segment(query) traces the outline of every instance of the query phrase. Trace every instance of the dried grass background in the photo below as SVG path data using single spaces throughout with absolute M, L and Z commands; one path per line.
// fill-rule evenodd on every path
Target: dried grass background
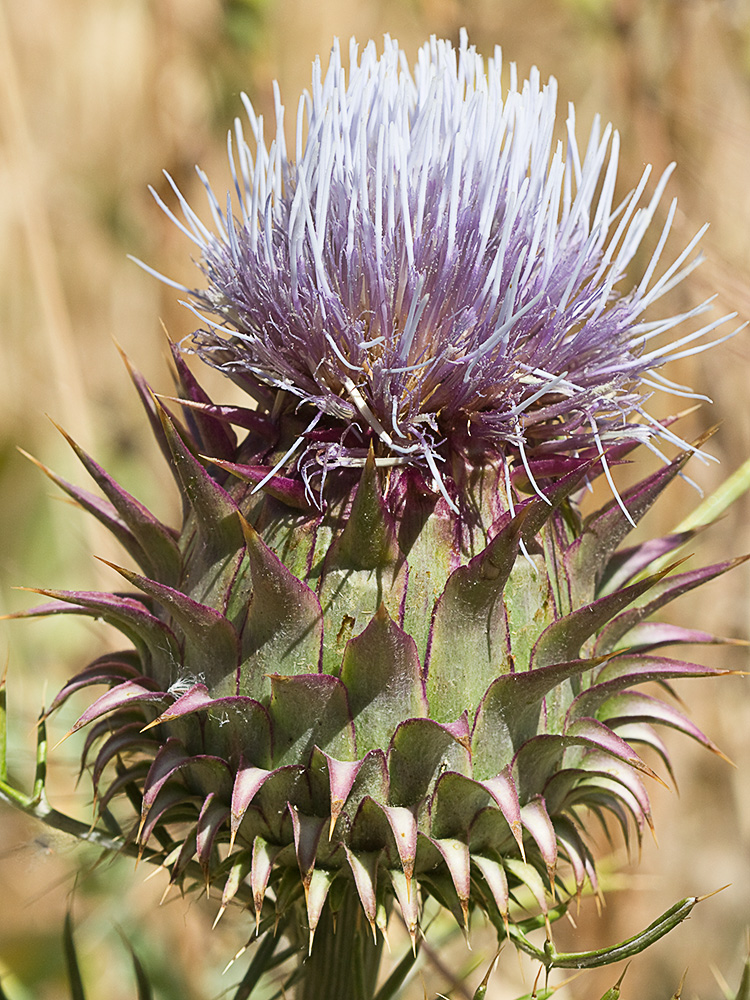
M 576 102 L 580 139 L 597 111 L 622 133 L 621 193 L 634 185 L 646 161 L 660 171 L 674 158 L 680 166 L 668 190 L 680 198 L 674 252 L 707 220 L 706 261 L 681 292 L 676 308 L 716 292 L 718 309 L 750 317 L 750 0 L 63 0 L 0 0 L 0 611 L 16 610 L 32 602 L 11 586 L 118 587 L 115 579 L 89 553 L 122 558 L 82 515 L 53 498 L 45 479 L 14 450 L 19 444 L 65 476 L 82 483 L 83 474 L 44 414 L 52 415 L 162 518 L 178 516 L 169 485 L 112 341 L 116 339 L 158 389 L 170 390 L 160 318 L 174 340 L 190 332 L 192 319 L 170 291 L 126 260 L 130 252 L 180 281 L 196 280 L 187 243 L 156 208 L 146 189 L 150 182 L 164 195 L 163 167 L 198 201 L 194 164 L 201 163 L 221 191 L 226 176 L 224 142 L 243 89 L 271 116 L 271 79 L 278 78 L 287 104 L 294 107 L 318 52 L 325 62 L 332 38 L 396 36 L 411 55 L 430 32 L 456 39 L 463 24 L 481 52 L 498 43 L 524 74 L 533 63 L 559 80 L 561 116 L 569 99 Z M 745 678 L 682 685 L 695 720 L 738 765 L 736 770 L 680 737 L 672 739 L 681 796 L 652 788 L 659 848 L 647 841 L 627 891 L 614 877 L 602 921 L 587 901 L 576 931 L 559 926 L 558 947 L 576 948 L 620 940 L 645 925 L 674 900 L 731 882 L 733 887 L 699 907 L 689 921 L 632 964 L 623 997 L 667 1000 L 688 965 L 685 1000 L 722 998 L 721 974 L 736 988 L 750 919 L 750 694 Z M 250 933 L 250 922 L 236 914 L 210 933 L 217 902 L 176 901 L 156 909 L 166 879 L 141 884 L 145 873 L 125 860 L 91 870 L 95 857 L 4 811 L 0 818 L 0 977 L 10 996 L 49 1000 L 65 997 L 59 941 L 63 912 L 72 898 L 89 997 L 117 1000 L 135 995 L 126 951 L 117 935 L 117 926 L 132 940 L 163 998 L 216 998 L 240 977 L 242 962 L 222 979 L 218 971 Z M 8 656 L 13 758 L 20 779 L 30 774 L 34 718 L 65 678 L 109 641 L 100 627 L 62 622 L 3 625 L 1 657 Z M 692 473 L 708 491 L 750 455 L 750 334 L 744 333 L 676 374 L 716 401 L 689 419 L 688 434 L 723 420 L 712 447 L 722 466 L 695 466 Z M 741 569 L 675 608 L 677 619 L 730 636 L 748 638 L 748 573 Z M 696 544 L 696 563 L 750 551 L 747 499 Z M 69 780 L 79 748 L 72 740 L 55 752 L 51 785 L 57 806 L 90 816 L 85 780 L 77 793 Z M 484 958 L 467 982 L 473 989 L 493 952 L 479 932 L 473 954 L 455 937 L 435 956 L 459 977 Z M 699 500 L 690 487 L 678 482 L 646 525 L 653 534 L 673 527 Z M 531 989 L 529 972 L 506 947 L 488 996 L 501 1000 Z M 595 1000 L 620 970 L 606 970 L 564 987 L 559 996 Z M 468 997 L 429 961 L 423 968 L 427 993 Z M 704 662 L 747 668 L 746 653 L 736 648 L 703 651 Z M 51 725 L 53 743 L 70 723 L 75 707 Z M 419 976 L 409 996 L 423 997 Z

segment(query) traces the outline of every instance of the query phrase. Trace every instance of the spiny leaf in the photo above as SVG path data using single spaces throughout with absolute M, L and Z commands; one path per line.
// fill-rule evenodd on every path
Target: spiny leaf
M 281 938 L 281 934 L 266 933 L 258 943 L 255 949 L 252 960 L 232 1000 L 248 1000 L 259 981 L 265 972 L 275 966 L 272 962 L 273 956 Z
M 20 447 L 18 451 L 33 463 L 80 507 L 100 521 L 143 570 L 151 575 L 158 576 L 159 571 L 146 551 L 117 512 L 114 505 L 89 491 L 68 482 L 48 468 Z
M 121 939 L 129 951 L 136 981 L 137 996 L 137 1000 L 153 1000 L 153 992 L 149 978 L 135 950 L 130 942 L 124 934 L 120 932 Z
M 477 777 L 481 779 L 491 778 L 510 764 L 518 748 L 536 733 L 545 695 L 570 678 L 574 678 L 603 662 L 603 657 L 552 664 L 532 670 L 502 675 L 491 684 L 484 696 L 477 712 L 472 737 L 473 766 Z
M 558 852 L 555 831 L 542 795 L 536 795 L 521 808 L 521 818 L 523 826 L 531 835 L 537 845 L 548 874 L 550 888 L 554 893 L 555 875 Z
M 408 570 L 399 548 L 392 519 L 383 502 L 374 456 L 371 450 L 364 468 L 344 528 L 331 545 L 323 562 L 319 585 L 320 602 L 330 627 L 326 628 L 323 639 L 323 671 L 337 674 L 345 644 L 349 637 L 362 631 L 383 603 L 392 618 L 400 624 L 405 598 Z
M 60 427 L 55 424 L 88 472 L 113 506 L 154 567 L 160 580 L 173 585 L 178 581 L 181 573 L 182 560 L 173 531 L 161 523 L 147 508 L 128 493 Z M 65 490 L 67 484 L 60 480 L 59 484 Z
M 506 934 L 508 925 L 508 911 L 510 898 L 506 873 L 502 863 L 494 859 L 472 852 L 471 857 L 472 865 L 480 871 L 501 917 Z
M 126 680 L 143 680 L 142 671 L 142 664 L 134 650 L 103 654 L 69 680 L 55 697 L 49 710 L 49 715 L 58 708 L 75 692 L 91 685 L 104 684 L 111 686 Z
M 172 460 L 172 456 L 158 411 L 158 405 L 154 394 L 150 386 L 144 377 L 134 366 L 119 344 L 115 340 L 115 345 L 128 372 L 130 378 L 137 392 L 145 411 L 154 437 L 158 443 L 159 447 L 171 470 L 176 475 Z
M 135 573 L 108 561 L 102 560 L 134 586 L 159 603 L 170 615 L 185 637 L 184 657 L 195 672 L 205 678 L 215 693 L 225 690 L 234 692 L 239 652 L 239 642 L 237 634 L 230 622 L 217 610 L 194 600 L 178 589 L 164 585 Z
M 525 885 L 530 891 L 540 909 L 546 927 L 549 929 L 547 892 L 541 876 L 533 865 L 514 858 L 506 858 L 502 860 L 506 870 L 518 884 Z
M 595 715 L 602 704 L 609 698 L 630 688 L 652 681 L 664 681 L 669 679 L 698 678 L 710 676 L 725 676 L 737 672 L 730 670 L 715 669 L 696 664 L 659 657 L 633 657 L 625 656 L 609 660 L 592 685 L 583 691 L 571 703 L 568 713 L 568 719 Z
M 180 648 L 172 631 L 161 621 L 149 612 L 144 603 L 131 597 L 108 593 L 48 590 L 35 588 L 21 588 L 55 599 L 63 604 L 48 604 L 6 616 L 10 618 L 24 618 L 43 617 L 64 613 L 79 614 L 102 619 L 116 628 L 132 641 L 150 668 L 149 673 L 164 690 L 173 683 L 181 661 Z
M 468 844 L 464 839 L 453 838 L 430 838 L 432 843 L 438 850 L 443 858 L 459 902 L 461 917 L 459 923 L 465 931 L 468 931 L 468 922 L 470 887 L 470 854 Z
M 195 410 L 184 406 L 185 417 L 191 422 L 204 449 L 221 458 L 228 458 L 235 454 L 237 442 L 233 431 L 226 423 L 218 420 L 204 410 Z M 183 355 L 178 346 L 169 339 L 169 345 L 179 384 L 187 401 L 202 404 L 210 404 L 210 399 L 197 381 L 184 359 Z
M 391 781 L 390 800 L 393 805 L 409 806 L 431 794 L 439 777 L 447 770 L 470 774 L 470 754 L 467 743 L 457 737 L 448 726 L 439 724 L 429 718 L 416 718 L 403 721 L 394 732 L 388 756 L 388 764 Z
M 750 459 L 748 459 L 733 473 L 709 496 L 674 528 L 676 532 L 685 532 L 695 530 L 715 522 L 727 508 L 746 492 L 750 486 Z M 654 569 L 662 568 L 656 565 Z
M 244 543 L 237 513 L 237 506 L 228 493 L 211 476 L 186 444 L 166 410 L 157 402 L 157 409 L 183 494 L 195 516 L 199 526 L 204 544 L 215 556 L 224 555 L 242 548 Z
M 371 446 L 354 498 L 346 524 L 329 557 L 329 565 L 358 570 L 369 570 L 382 569 L 394 563 L 401 558 L 394 525 L 384 505 L 373 451 Z
M 278 673 L 293 675 L 315 671 L 319 668 L 323 635 L 323 615 L 318 597 L 306 584 L 291 573 L 263 541 L 253 527 L 241 518 L 240 523 L 246 544 L 248 561 L 253 584 L 253 596 L 242 632 L 242 660 L 239 673 L 241 693 L 257 697 L 268 692 L 267 674 Z
M 622 540 L 632 529 L 632 525 L 614 498 L 603 508 L 588 518 L 582 535 L 570 548 L 566 557 L 570 578 L 575 579 L 599 578 L 610 557 Z M 714 427 L 699 437 L 692 449 L 683 451 L 670 463 L 624 492 L 621 498 L 633 521 L 637 523 L 650 508 L 666 487 L 681 471 L 698 448 L 716 431 Z
M 7 664 L 6 662 L 0 681 L 0 781 L 7 782 L 8 778 L 7 751 Z
M 659 581 L 649 590 L 644 590 L 642 598 L 635 602 L 634 606 L 623 611 L 601 629 L 596 639 L 595 652 L 604 654 L 612 651 L 621 640 L 626 640 L 630 630 L 640 625 L 643 620 L 678 597 L 746 562 L 749 556 L 745 556 L 672 576 L 665 576 L 669 571 L 669 567 L 648 579 Z
M 671 1000 L 681 1000 L 682 992 L 687 975 L 688 970 L 686 969 L 682 976 L 679 984 L 674 994 L 672 995 Z
M 126 706 L 153 703 L 159 706 L 167 700 L 167 696 L 161 691 L 155 691 L 135 681 L 125 681 L 107 691 L 92 703 L 77 720 L 67 735 L 77 732 L 81 728 L 100 718 Z
M 448 579 L 435 607 L 429 642 L 429 653 L 426 665 L 427 693 L 431 716 L 439 721 L 446 721 L 457 716 L 465 708 L 475 711 L 485 690 L 494 677 L 510 669 L 510 638 L 502 593 L 515 561 L 523 528 L 532 508 L 527 507 L 517 515 L 495 537 L 484 550 L 466 565 L 457 568 Z
M 414 640 L 392 621 L 382 604 L 365 630 L 347 644 L 341 668 L 341 679 L 346 687 L 357 736 L 357 753 L 361 756 L 374 748 L 386 746 L 396 727 L 403 718 L 427 716 L 427 703 L 424 692 L 421 670 Z
M 621 989 L 621 985 L 628 970 L 629 965 L 627 965 L 620 976 L 613 986 L 606 991 L 600 1000 L 619 1000 Z
M 547 968 L 597 968 L 631 957 L 641 952 L 654 943 L 688 917 L 696 904 L 714 894 L 714 892 L 700 897 L 687 897 L 672 906 L 641 932 L 615 946 L 590 952 L 570 953 L 558 953 L 548 940 L 543 952 L 533 946 L 532 954 L 543 962 Z M 526 938 L 520 945 L 525 951 L 529 951 L 529 942 Z
M 652 573 L 666 566 L 669 555 L 683 547 L 697 535 L 698 530 L 678 533 L 661 538 L 647 540 L 636 546 L 616 551 L 609 560 L 597 588 L 597 596 L 603 596 L 614 592 L 636 578 L 642 572 Z
M 318 776 L 327 773 L 328 780 L 321 783 L 321 790 L 317 795 L 316 801 L 320 803 L 320 810 L 330 810 L 329 831 L 329 840 L 333 839 L 336 824 L 343 810 L 345 822 L 351 824 L 363 798 L 372 795 L 379 801 L 386 801 L 388 794 L 388 774 L 384 751 L 377 747 L 358 760 L 352 761 L 340 760 L 325 753 L 316 747 L 313 752 L 310 775 L 315 797 Z M 352 833 L 351 845 L 357 846 L 357 842 Z
M 653 696 L 638 692 L 626 691 L 612 697 L 601 706 L 598 713 L 600 719 L 610 725 L 616 725 L 621 722 L 638 721 L 667 725 L 689 736 L 719 756 L 728 761 L 727 757 L 719 749 L 703 732 L 682 713 L 667 703 Z
M 275 767 L 299 762 L 308 764 L 315 745 L 337 758 L 355 760 L 355 733 L 345 687 L 339 679 L 323 674 L 301 674 L 290 676 L 275 674 L 271 676 L 272 695 L 269 711 L 271 717 L 274 746 Z
M 254 487 L 260 486 L 263 492 L 289 507 L 311 514 L 317 513 L 316 509 L 309 499 L 302 482 L 276 473 L 269 480 L 268 476 L 273 467 L 244 465 L 228 461 L 213 460 L 214 464 Z
M 674 564 L 660 572 L 632 585 L 577 609 L 552 623 L 542 634 L 534 648 L 531 667 L 535 669 L 553 664 L 571 660 L 578 656 L 583 643 L 615 617 L 619 612 L 655 586 L 678 564 Z
M 741 980 L 734 1000 L 750 1000 L 750 955 L 749 953 L 744 962 Z
M 438 778 L 430 804 L 430 833 L 432 837 L 443 838 L 465 836 L 468 832 L 470 820 L 483 809 L 493 804 L 494 800 L 489 790 L 482 784 L 456 771 L 447 771 Z

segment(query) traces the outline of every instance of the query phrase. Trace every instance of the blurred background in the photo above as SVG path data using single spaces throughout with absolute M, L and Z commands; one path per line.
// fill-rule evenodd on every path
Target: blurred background
M 54 487 L 15 449 L 20 445 L 66 478 L 82 483 L 85 477 L 45 414 L 59 422 L 162 519 L 177 521 L 176 501 L 115 346 L 115 339 L 158 391 L 171 391 L 162 321 L 173 340 L 189 334 L 194 320 L 172 291 L 126 259 L 130 253 L 188 286 L 198 280 L 187 241 L 155 206 L 146 185 L 169 197 L 162 169 L 170 172 L 194 206 L 204 203 L 193 165 L 206 169 L 218 193 L 228 182 L 224 142 L 245 90 L 270 120 L 274 77 L 290 110 L 310 78 L 311 62 L 319 52 L 325 66 L 332 39 L 397 37 L 411 59 L 431 32 L 457 41 L 460 26 L 487 56 L 498 43 L 524 76 L 533 64 L 559 81 L 560 113 L 574 100 L 582 145 L 597 111 L 622 133 L 621 195 L 634 187 L 647 161 L 659 171 L 678 161 L 660 217 L 674 194 L 679 200 L 671 257 L 708 221 L 704 263 L 669 304 L 675 311 L 715 294 L 717 311 L 750 319 L 750 0 L 63 0 L 0 0 L 0 612 L 29 607 L 34 599 L 12 587 L 117 588 L 117 580 L 90 553 L 121 560 L 110 541 L 54 494 Z M 734 768 L 678 735 L 668 734 L 681 794 L 652 787 L 659 847 L 645 840 L 640 861 L 603 842 L 609 889 L 602 920 L 589 899 L 572 925 L 555 930 L 558 947 L 573 949 L 613 943 L 641 929 L 678 898 L 733 884 L 630 967 L 622 996 L 667 1000 L 689 965 L 683 998 L 719 999 L 738 983 L 750 922 L 750 683 L 741 676 L 682 685 L 694 719 L 738 766 Z M 150 880 L 126 858 L 97 867 L 97 856 L 4 810 L 0 814 L 0 981 L 10 997 L 56 1000 L 65 996 L 60 931 L 65 910 L 72 903 L 82 964 L 93 1000 L 135 996 L 128 954 L 117 932 L 132 940 L 161 997 L 203 1000 L 226 995 L 248 965 L 242 959 L 222 978 L 221 969 L 250 934 L 251 924 L 237 915 L 210 932 L 218 901 L 174 900 L 157 909 L 167 877 Z M 17 781 L 32 774 L 34 719 L 67 677 L 112 642 L 101 626 L 64 620 L 2 624 L 0 658 L 8 661 L 12 768 Z M 750 455 L 750 332 L 667 373 L 715 400 L 682 423 L 686 437 L 721 421 L 710 448 L 721 464 L 693 465 L 691 476 L 708 492 Z M 473 950 L 439 924 L 440 951 L 413 980 L 409 996 L 470 997 L 494 952 L 491 935 L 477 928 Z M 674 608 L 672 618 L 732 637 L 749 637 L 749 572 L 742 567 Z M 741 501 L 695 544 L 694 565 L 750 551 L 750 501 Z M 72 784 L 80 747 L 73 738 L 52 754 L 53 804 L 86 820 L 91 817 L 88 785 Z M 531 990 L 534 971 L 507 947 L 487 995 L 502 1000 Z M 672 529 L 700 500 L 694 489 L 679 481 L 644 525 L 651 535 Z M 585 976 L 560 990 L 559 996 L 594 1000 L 615 980 L 620 968 Z M 746 670 L 747 652 L 738 646 L 696 651 L 696 660 Z M 81 706 L 73 705 L 51 723 L 51 743 L 63 736 Z M 656 401 L 652 410 L 663 415 L 684 401 Z M 468 976 L 463 992 L 450 980 Z

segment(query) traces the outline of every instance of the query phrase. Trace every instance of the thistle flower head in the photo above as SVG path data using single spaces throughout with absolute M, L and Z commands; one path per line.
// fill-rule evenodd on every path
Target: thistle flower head
M 588 839 L 590 819 L 608 813 L 639 840 L 652 819 L 644 779 L 656 776 L 638 748 L 671 767 L 656 726 L 670 725 L 715 751 L 713 743 L 676 707 L 640 690 L 641 684 L 724 673 L 662 655 L 662 647 L 716 641 L 707 633 L 647 620 L 674 598 L 726 572 L 735 562 L 669 575 L 653 566 L 691 540 L 691 530 L 622 548 L 621 544 L 695 452 L 690 448 L 583 519 L 574 498 L 582 485 L 635 443 L 674 434 L 651 419 L 643 406 L 653 386 L 676 389 L 656 371 L 664 361 L 701 349 L 713 323 L 660 347 L 658 338 L 688 316 L 646 320 L 645 310 L 691 269 L 694 241 L 662 272 L 659 264 L 675 205 L 638 286 L 620 287 L 659 203 L 669 170 L 642 206 L 649 171 L 619 207 L 614 206 L 618 136 L 595 123 L 585 154 L 578 154 L 571 113 L 566 144 L 554 144 L 555 87 L 532 78 L 503 96 L 499 54 L 484 65 L 463 36 L 459 50 L 435 39 L 422 49 L 413 75 L 395 43 L 351 51 L 348 83 L 335 46 L 325 78 L 316 63 L 311 94 L 300 102 L 294 160 L 287 156 L 279 95 L 275 140 L 266 148 L 262 121 L 245 101 L 256 143 L 252 154 L 238 122 L 229 147 L 236 188 L 223 210 L 204 176 L 216 232 L 207 229 L 178 192 L 187 232 L 198 246 L 208 286 L 191 293 L 191 307 L 207 321 L 191 342 L 199 355 L 249 389 L 258 406 L 214 405 L 174 347 L 181 417 L 162 407 L 137 374 L 134 378 L 182 499 L 182 527 L 165 526 L 74 443 L 74 448 L 106 500 L 49 475 L 120 540 L 140 569 L 118 568 L 133 594 L 41 590 L 52 600 L 24 616 L 74 612 L 103 619 L 122 631 L 134 648 L 103 656 L 69 680 L 52 707 L 94 684 L 109 684 L 70 730 L 89 727 L 82 766 L 91 761 L 99 811 L 120 823 L 180 883 L 222 884 L 222 911 L 236 896 L 254 908 L 258 929 L 281 928 L 293 941 L 336 923 L 356 936 L 360 909 L 372 931 L 375 958 L 396 898 L 415 947 L 426 895 L 449 908 L 466 931 L 474 909 L 546 966 L 600 964 L 630 955 L 670 928 L 664 921 L 609 952 L 557 956 L 549 927 L 587 882 L 597 891 L 596 867 Z M 363 994 L 326 988 L 316 966 L 307 966 L 304 997 Z M 534 897 L 539 913 L 526 920 L 512 904 L 519 893 Z M 548 940 L 543 950 L 525 936 L 544 924 Z M 558 861 L 568 862 L 573 882 L 560 876 Z
M 624 202 L 614 207 L 619 137 L 595 121 L 585 153 L 578 150 L 571 107 L 566 142 L 555 140 L 556 81 L 542 85 L 537 69 L 520 85 L 513 65 L 507 94 L 502 93 L 500 50 L 485 63 L 462 34 L 459 50 L 434 38 L 421 49 L 413 74 L 397 44 L 387 37 L 381 58 L 371 42 L 360 55 L 352 41 L 348 81 L 336 43 L 325 76 L 316 60 L 311 91 L 299 100 L 294 159 L 287 154 L 283 108 L 276 88 L 276 135 L 267 147 L 263 121 L 244 97 L 254 141 L 254 156 L 238 119 L 228 145 L 236 195 L 223 210 L 203 173 L 216 232 L 208 230 L 178 193 L 187 226 L 175 219 L 198 246 L 208 286 L 191 292 L 193 308 L 215 318 L 194 336 L 195 351 L 262 397 L 267 387 L 285 391 L 317 427 L 317 442 L 303 451 L 325 468 L 362 463 L 371 441 L 382 464 L 426 464 L 440 483 L 447 451 L 469 440 L 506 459 L 553 453 L 572 454 L 602 442 L 670 435 L 643 410 L 653 387 L 676 388 L 656 371 L 666 360 L 703 349 L 712 324 L 665 345 L 655 338 L 708 307 L 706 303 L 686 315 L 646 321 L 644 311 L 693 268 L 690 256 L 699 236 L 656 278 L 659 259 L 674 216 L 673 201 L 659 243 L 637 287 L 623 288 L 623 280 L 656 211 L 672 167 L 664 173 L 649 200 L 643 203 L 650 167 Z

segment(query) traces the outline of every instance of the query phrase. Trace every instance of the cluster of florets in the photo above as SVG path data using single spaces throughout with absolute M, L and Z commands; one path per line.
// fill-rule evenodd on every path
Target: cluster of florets
M 673 202 L 656 249 L 638 286 L 624 294 L 618 287 L 654 216 L 672 167 L 664 173 L 648 203 L 641 205 L 650 169 L 620 206 L 613 206 L 620 139 L 596 120 L 584 155 L 578 151 L 571 108 L 565 143 L 554 140 L 556 81 L 542 86 L 537 69 L 521 86 L 511 65 L 509 91 L 503 96 L 500 50 L 485 63 L 463 36 L 458 50 L 434 38 L 422 48 L 413 75 L 396 43 L 387 38 L 381 58 L 371 42 L 360 56 L 352 41 L 348 82 L 336 43 L 325 77 L 316 61 L 311 92 L 299 100 L 294 160 L 286 154 L 283 107 L 276 89 L 276 135 L 267 148 L 263 121 L 244 97 L 255 146 L 253 157 L 238 119 L 228 147 L 236 193 L 224 212 L 202 172 L 216 231 L 209 231 L 177 190 L 186 223 L 174 220 L 198 246 L 208 288 L 190 291 L 193 307 L 207 326 L 193 336 L 193 349 L 266 402 L 269 388 L 282 391 L 306 418 L 295 449 L 323 469 L 363 463 L 371 440 L 380 464 L 423 464 L 439 484 L 450 443 L 466 439 L 527 464 L 528 456 L 578 451 L 618 440 L 673 436 L 643 409 L 654 387 L 680 390 L 655 370 L 664 362 L 705 348 L 704 336 L 715 322 L 660 347 L 657 337 L 708 306 L 707 302 L 683 316 L 645 322 L 644 311 L 695 266 L 690 258 L 700 232 L 658 279 L 654 276 L 676 210 Z

